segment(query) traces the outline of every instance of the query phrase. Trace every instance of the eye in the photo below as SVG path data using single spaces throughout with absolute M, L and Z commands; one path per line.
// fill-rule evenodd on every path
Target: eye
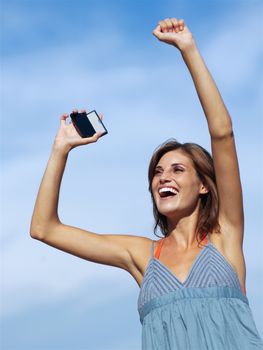
M 183 172 L 184 170 L 184 169 L 179 167 L 175 167 L 174 170 L 174 172 Z
M 154 175 L 160 174 L 161 172 L 161 170 L 159 169 L 155 169 L 154 171 Z

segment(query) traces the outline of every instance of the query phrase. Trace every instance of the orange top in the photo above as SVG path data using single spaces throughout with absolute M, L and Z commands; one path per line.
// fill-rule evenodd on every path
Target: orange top
M 154 255 L 155 258 L 158 259 L 159 259 L 160 254 L 164 241 L 165 238 L 162 238 L 158 243 L 156 253 Z

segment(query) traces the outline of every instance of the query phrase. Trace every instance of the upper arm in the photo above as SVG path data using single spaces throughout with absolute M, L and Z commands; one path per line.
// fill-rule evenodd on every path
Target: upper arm
M 140 241 L 147 238 L 132 235 L 106 234 L 99 234 L 87 231 L 73 226 L 65 225 L 61 223 L 57 223 L 48 228 L 45 233 L 41 237 L 36 234 L 31 234 L 32 237 L 40 240 L 49 245 L 66 252 L 92 262 L 118 267 L 126 270 L 130 272 L 133 270 L 135 265 L 133 260 L 134 252 L 140 245 Z
M 233 227 L 234 231 L 238 233 L 238 238 L 242 244 L 243 239 L 244 219 L 243 209 L 242 190 L 237 156 L 233 132 L 228 134 L 228 135 L 216 138 L 217 137 L 211 138 L 212 152 L 214 164 L 216 179 L 219 201 L 219 222 L 227 225 Z

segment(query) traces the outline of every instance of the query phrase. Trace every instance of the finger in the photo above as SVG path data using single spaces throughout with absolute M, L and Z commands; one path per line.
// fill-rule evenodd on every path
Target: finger
M 62 114 L 60 118 L 61 124 L 66 124 L 66 120 L 68 117 L 68 116 L 65 112 L 63 115 Z
M 161 40 L 164 34 L 161 32 L 161 26 L 158 24 L 156 28 L 153 30 L 152 34 L 157 38 L 160 40 Z
M 81 108 L 80 113 L 87 113 L 86 110 L 87 109 L 82 109 Z
M 163 21 L 166 23 L 166 27 L 168 32 L 172 32 L 173 30 L 173 24 L 170 18 L 167 18 Z
M 171 20 L 173 25 L 173 28 L 176 33 L 179 32 L 179 23 L 176 18 L 172 18 Z
M 74 108 L 76 109 L 72 109 L 72 113 L 78 113 L 78 109 Z
M 102 136 L 102 133 L 98 132 L 96 133 L 91 137 L 85 138 L 82 139 L 82 144 L 94 143 L 95 142 Z
M 176 18 L 175 18 L 171 18 L 171 22 L 172 22 L 174 30 L 177 26 L 178 24 L 178 22 Z
M 160 31 L 164 33 L 168 32 L 167 31 L 167 25 L 165 21 L 161 21 L 158 23 L 160 26 Z
M 102 120 L 104 116 L 101 112 L 99 115 L 100 120 L 101 119 Z
M 185 20 L 182 19 L 178 20 L 178 22 L 180 31 L 184 30 L 184 24 L 185 26 L 184 21 Z
M 94 143 L 95 142 L 104 134 L 101 132 L 97 132 L 91 137 L 94 139 Z

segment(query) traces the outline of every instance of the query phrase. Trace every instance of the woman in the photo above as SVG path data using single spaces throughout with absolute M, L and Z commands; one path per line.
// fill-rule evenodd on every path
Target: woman
M 55 140 L 50 158 L 40 186 L 34 210 L 30 231 L 32 237 L 59 249 L 93 262 L 119 267 L 129 272 L 141 288 L 138 303 L 138 309 L 142 325 L 142 348 L 148 350 L 223 349 L 235 350 L 263 349 L 263 344 L 258 333 L 249 307 L 245 289 L 245 263 L 242 248 L 244 225 L 241 185 L 231 119 L 218 90 L 199 52 L 192 35 L 182 19 L 168 18 L 159 22 L 153 33 L 159 40 L 176 47 L 180 52 L 192 76 L 208 125 L 211 141 L 213 158 L 200 146 L 193 144 L 181 144 L 174 140 L 169 141 L 159 147 L 153 155 L 149 169 L 149 188 L 152 196 L 156 226 L 160 228 L 164 236 L 160 241 L 153 241 L 145 237 L 122 235 L 97 234 L 64 224 L 60 221 L 57 212 L 60 185 L 69 152 L 75 147 L 97 141 L 100 135 L 96 133 L 93 137 L 82 139 L 71 124 L 66 123 L 67 115 L 61 116 L 61 124 Z

